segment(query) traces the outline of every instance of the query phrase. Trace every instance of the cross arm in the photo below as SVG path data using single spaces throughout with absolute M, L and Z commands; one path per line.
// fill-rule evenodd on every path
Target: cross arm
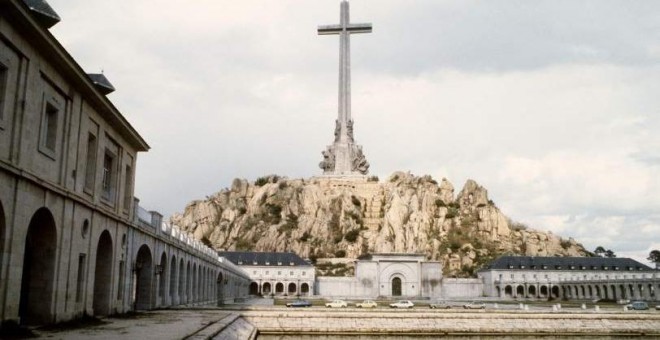
M 360 23 L 358 24 L 352 24 L 346 25 L 346 31 L 349 33 L 372 33 L 372 24 L 368 23 Z M 343 25 L 326 25 L 318 27 L 318 35 L 333 35 L 340 34 L 343 30 Z

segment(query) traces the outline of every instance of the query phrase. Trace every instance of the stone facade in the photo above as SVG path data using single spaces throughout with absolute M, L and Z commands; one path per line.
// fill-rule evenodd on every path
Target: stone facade
M 622 299 L 640 299 L 650 301 L 660 301 L 660 273 L 636 261 L 625 258 L 605 258 L 571 257 L 566 258 L 544 257 L 505 256 L 498 259 L 485 268 L 478 272 L 478 277 L 484 281 L 484 295 L 504 299 L 549 299 L 558 298 L 575 300 L 594 299 L 601 299 L 614 301 Z
M 442 268 L 440 262 L 426 261 L 424 255 L 416 254 L 373 254 L 356 261 L 354 277 L 317 277 L 316 290 L 319 295 L 326 297 L 364 298 L 389 297 L 428 298 L 439 297 L 441 292 Z
M 293 253 L 242 252 L 220 252 L 219 255 L 228 259 L 233 263 L 241 268 L 246 272 L 250 279 L 250 294 L 255 296 L 259 295 L 268 296 L 307 296 L 314 295 L 315 270 L 314 266 L 308 263 Z
M 163 223 L 159 213 L 147 213 L 138 207 L 133 196 L 137 155 L 150 147 L 105 96 L 113 87 L 102 78 L 88 76 L 48 31 L 57 15 L 34 11 L 21 0 L 0 1 L 0 293 L 0 320 L 35 325 L 69 320 L 84 315 L 104 315 L 177 304 L 225 300 L 247 295 L 249 280 L 242 270 L 222 261 L 211 250 Z

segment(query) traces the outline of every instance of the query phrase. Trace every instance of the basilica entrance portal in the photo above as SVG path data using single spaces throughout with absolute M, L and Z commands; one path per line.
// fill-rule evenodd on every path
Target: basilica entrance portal
M 398 277 L 396 277 L 392 279 L 392 296 L 401 296 L 402 294 L 402 282 L 400 278 Z

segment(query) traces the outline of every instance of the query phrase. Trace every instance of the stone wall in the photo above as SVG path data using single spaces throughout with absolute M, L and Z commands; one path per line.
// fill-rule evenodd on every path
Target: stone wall
M 446 299 L 476 298 L 484 296 L 484 287 L 482 279 L 462 279 L 444 278 L 442 281 L 442 297 Z

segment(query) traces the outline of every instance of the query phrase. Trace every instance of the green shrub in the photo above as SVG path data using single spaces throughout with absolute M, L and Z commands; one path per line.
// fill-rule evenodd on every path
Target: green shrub
M 351 196 L 351 200 L 353 204 L 354 205 L 360 207 L 361 207 L 361 202 L 357 197 L 353 196 Z
M 260 187 L 268 183 L 269 181 L 267 177 L 260 177 L 255 181 L 255 185 L 259 187 Z
M 335 257 L 339 258 L 343 258 L 346 257 L 346 252 L 347 251 L 339 249 L 341 250 L 338 250 L 334 253 Z
M 436 207 L 446 207 L 446 206 L 445 202 L 441 199 L 436 199 L 435 202 Z
M 351 243 L 354 243 L 357 239 L 360 233 L 360 231 L 359 229 L 356 229 L 349 231 L 344 237 L 345 240 Z

